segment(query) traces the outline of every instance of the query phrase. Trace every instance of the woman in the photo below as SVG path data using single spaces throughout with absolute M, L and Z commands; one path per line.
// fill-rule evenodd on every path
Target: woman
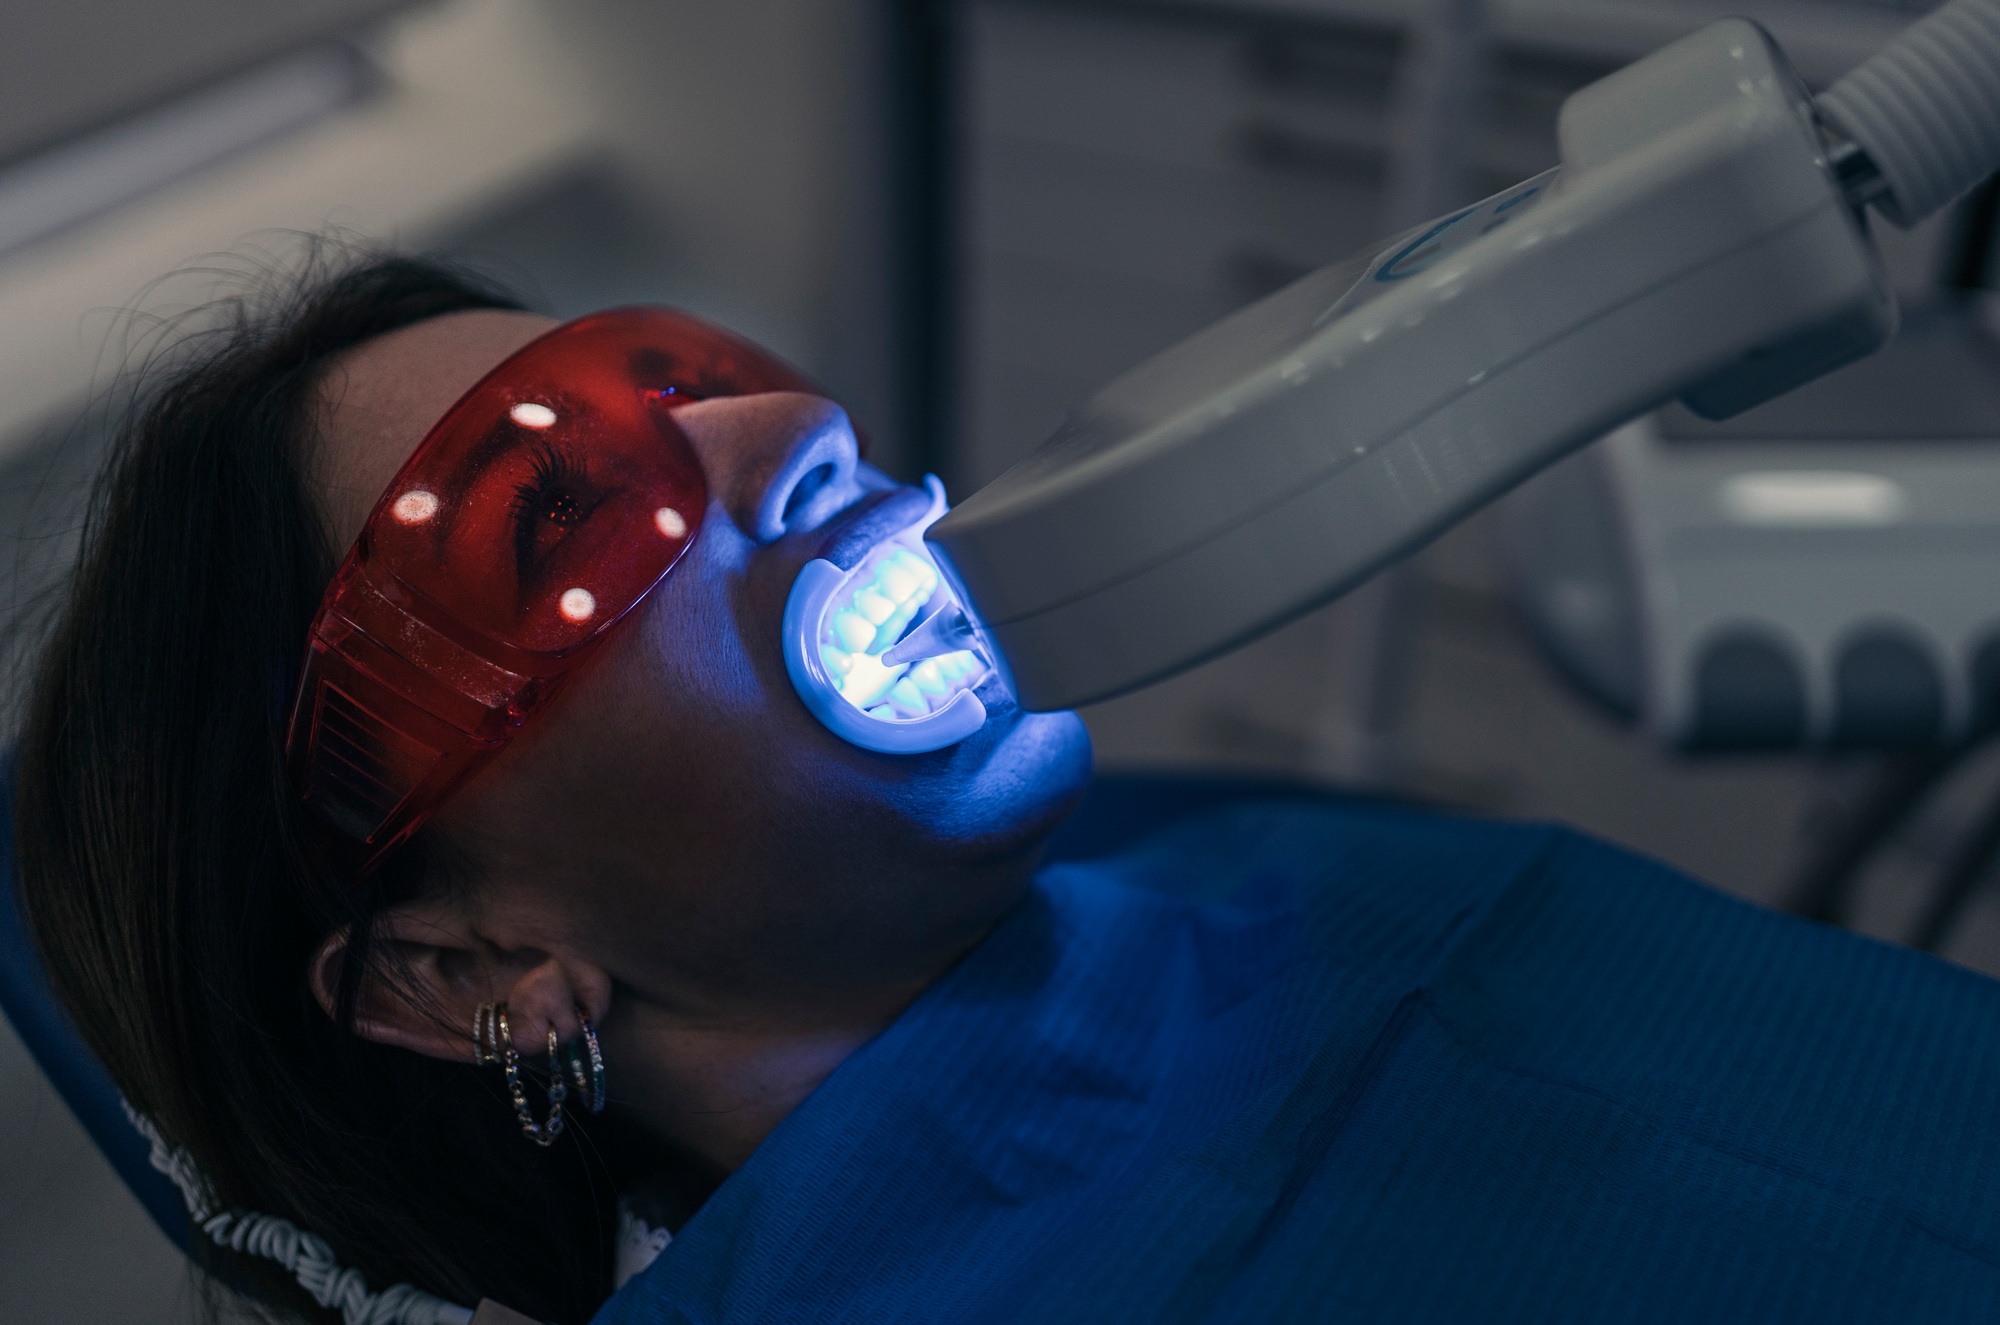
M 133 1103 L 197 1158 L 224 1205 L 285 1214 L 326 1238 L 375 1284 L 409 1278 L 458 1301 L 489 1295 L 541 1317 L 581 1318 L 606 1294 L 615 1198 L 635 1166 L 667 1168 L 670 1221 L 743 1159 L 778 1116 L 967 947 L 1022 893 L 1034 842 L 1058 819 L 1088 773 L 1087 743 L 1075 718 L 999 714 L 977 738 L 917 765 L 868 758 L 817 726 L 793 698 L 775 647 L 777 613 L 800 565 L 859 516 L 911 520 L 909 494 L 857 465 L 855 435 L 838 407 L 798 391 L 693 403 L 674 416 L 700 459 L 715 510 L 674 575 L 563 695 L 559 714 L 535 723 L 398 858 L 361 877 L 330 859 L 279 760 L 291 682 L 315 608 L 341 552 L 428 425 L 495 364 L 554 325 L 447 271 L 392 259 L 304 287 L 293 305 L 243 320 L 153 399 L 124 438 L 61 633 L 48 654 L 27 736 L 20 808 L 25 895 L 57 983 Z M 520 1024 L 577 1038 L 579 1006 L 599 1025 L 623 1113 L 658 1116 L 623 1135 L 527 1154 L 496 1079 L 465 1066 L 473 1008 L 499 999 Z M 411 1002 L 371 992 L 369 961 L 416 987 Z M 330 1016 L 359 1019 L 360 1037 L 336 1034 Z
M 24 897 L 57 988 L 130 1100 L 199 1169 L 203 1206 L 278 1217 L 321 1238 L 368 1286 L 576 1321 L 1051 1319 L 1735 1319 L 1971 1316 L 2000 1292 L 2000 1216 L 1981 1195 L 2000 1174 L 2000 996 L 1977 976 L 1734 905 L 1648 865 L 1552 831 L 1282 803 L 1194 819 L 1107 861 L 1035 873 L 1037 851 L 1085 787 L 1089 747 L 1075 716 L 1023 714 L 993 676 L 979 682 L 986 724 L 948 749 L 904 757 L 856 749 L 813 719 L 787 675 L 778 633 L 795 579 L 816 558 L 851 567 L 925 515 L 929 500 L 862 465 L 846 415 L 755 349 L 668 315 L 615 314 L 561 328 L 444 269 L 392 258 L 314 279 L 280 307 L 244 315 L 155 391 L 122 436 L 65 617 L 40 670 L 24 746 L 18 810 Z M 425 620 L 462 672 L 513 666 L 459 735 L 423 736 L 429 681 L 360 676 L 351 629 L 372 557 L 429 586 Z M 316 1307 L 280 1268 L 217 1251 L 218 1272 L 285 1312 Z M 566 429 L 600 371 L 627 383 L 631 418 L 586 436 Z M 615 1294 L 620 1200 L 662 1255 Z M 573 579 L 642 556 L 632 600 Z M 389 1308 L 352 1290 L 349 1319 Z

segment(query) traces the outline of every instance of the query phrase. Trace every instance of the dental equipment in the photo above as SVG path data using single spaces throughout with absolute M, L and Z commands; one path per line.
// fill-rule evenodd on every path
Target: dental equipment
M 1690 753 L 1812 749 L 1855 752 L 1961 749 L 2000 724 L 2000 339 L 1980 316 L 1991 297 L 1958 293 L 1905 307 L 1902 328 L 1882 352 L 1724 422 L 1707 422 L 1674 405 L 1637 419 L 1536 477 L 1506 503 L 1498 529 L 1503 566 L 1523 623 L 1560 674 L 1667 750 Z
M 1102 699 L 1162 678 L 1240 644 L 1345 591 L 1575 448 L 1676 397 L 1704 418 L 1725 419 L 1875 350 L 1895 331 L 1898 310 L 1862 213 L 1870 204 L 1896 225 L 1914 225 L 2000 167 L 2000 0 L 1951 0 L 1815 101 L 1762 28 L 1741 19 L 1717 22 L 1570 97 L 1560 113 L 1560 167 L 1307 277 L 1123 375 L 1074 412 L 1039 450 L 933 524 L 925 537 L 989 660 L 1026 708 L 1048 711 Z M 954 642 L 950 617 L 928 622 L 931 645 Z
M 852 744 L 883 753 L 923 753 L 956 744 L 983 726 L 988 712 L 974 689 L 992 671 L 952 594 L 923 546 L 924 530 L 946 510 L 942 483 L 929 476 L 931 503 L 923 518 L 869 550 L 850 568 L 819 557 L 803 567 L 788 597 L 781 634 L 786 668 L 799 697 L 824 726 Z

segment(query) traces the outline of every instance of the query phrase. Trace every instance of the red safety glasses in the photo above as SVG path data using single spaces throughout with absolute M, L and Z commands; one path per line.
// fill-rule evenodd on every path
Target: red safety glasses
M 662 580 L 695 539 L 707 505 L 707 484 L 694 450 L 673 418 L 676 407 L 699 400 L 772 391 L 818 391 L 807 379 L 762 350 L 693 317 L 665 309 L 627 308 L 594 314 L 556 328 L 506 359 L 453 406 L 415 449 L 377 504 L 326 592 L 312 626 L 286 739 L 288 764 L 305 803 L 360 847 L 364 871 L 417 829 L 449 794 L 503 747 L 604 639 L 606 633 Z

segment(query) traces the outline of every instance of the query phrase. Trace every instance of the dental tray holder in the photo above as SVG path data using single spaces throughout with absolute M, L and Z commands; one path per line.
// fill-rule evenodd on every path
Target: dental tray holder
M 1726 418 L 1873 350 L 1895 331 L 1897 308 L 1879 256 L 1843 186 L 1808 92 L 1761 27 L 1726 19 L 1572 95 L 1559 115 L 1560 167 L 1479 204 L 1393 239 L 1377 252 L 1317 271 L 1127 373 L 1076 410 L 1038 451 L 951 511 L 926 536 L 1017 697 L 1032 710 L 1067 708 L 1145 685 L 1235 646 L 1349 589 L 1574 448 L 1675 397 L 1706 418 Z

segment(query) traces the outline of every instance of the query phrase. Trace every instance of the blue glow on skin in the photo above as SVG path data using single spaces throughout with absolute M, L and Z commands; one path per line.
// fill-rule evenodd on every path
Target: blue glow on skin
M 786 605 L 803 569 L 816 558 L 859 567 L 888 531 L 921 519 L 930 497 L 859 463 L 852 425 L 836 404 L 804 393 L 778 392 L 689 403 L 676 415 L 710 482 L 701 529 L 680 562 L 504 753 L 447 806 L 434 827 L 481 885 L 465 902 L 467 923 L 509 951 L 567 953 L 532 968 L 560 981 L 571 967 L 613 986 L 616 1007 L 598 1022 L 625 1098 L 647 1125 L 728 1165 L 740 1162 L 782 1114 L 1029 895 L 1038 848 L 1082 792 L 1091 771 L 1088 738 L 1075 714 L 1026 714 L 993 677 L 977 683 L 987 721 L 963 741 L 935 751 L 893 756 L 845 742 L 814 716 L 789 676 L 782 640 Z M 396 334 L 456 345 L 460 327 L 525 318 L 484 310 L 438 318 Z M 377 435 L 373 422 L 329 438 L 337 458 Z M 402 457 L 399 450 L 368 489 L 372 500 Z M 400 350 L 377 360 L 401 371 L 409 357 Z M 466 370 L 491 368 L 481 349 Z M 472 378 L 445 391 L 441 410 Z
M 974 683 L 988 720 L 966 739 L 934 752 L 892 755 L 859 748 L 831 732 L 806 708 L 785 668 L 781 639 L 785 605 L 805 563 L 828 553 L 833 528 L 868 506 L 898 505 L 883 527 L 904 530 L 924 513 L 924 497 L 861 464 L 775 538 L 729 506 L 727 480 L 719 478 L 702 531 L 682 562 L 556 702 L 562 715 L 533 728 L 460 805 L 468 839 L 504 844 L 509 870 L 618 917 L 610 940 L 667 967 L 762 998 L 769 989 L 874 984 L 942 966 L 1024 895 L 1035 849 L 1067 813 L 1090 777 L 1089 737 L 1074 713 L 1027 714 L 992 674 Z M 827 429 L 840 441 L 845 417 L 828 410 Z M 725 400 L 713 412 L 750 411 Z

